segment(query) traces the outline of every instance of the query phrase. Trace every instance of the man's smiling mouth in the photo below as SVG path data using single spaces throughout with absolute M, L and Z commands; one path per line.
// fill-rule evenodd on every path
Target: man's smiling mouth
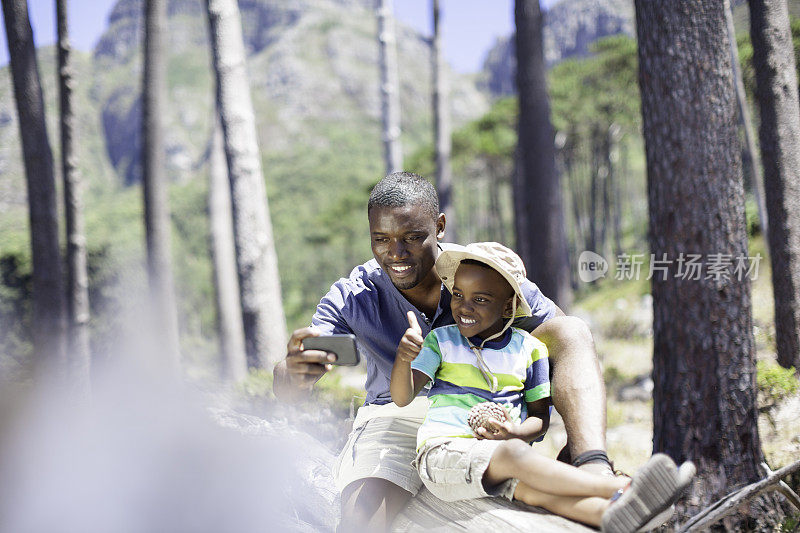
M 398 274 L 402 274 L 407 272 L 407 271 L 411 269 L 411 265 L 392 265 L 389 267 L 391 271 Z

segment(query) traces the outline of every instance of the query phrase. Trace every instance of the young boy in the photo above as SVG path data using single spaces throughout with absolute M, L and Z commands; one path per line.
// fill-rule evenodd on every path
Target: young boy
M 535 453 L 529 443 L 543 436 L 549 424 L 549 372 L 546 346 L 523 330 L 510 327 L 515 317 L 530 315 L 530 309 L 521 294 L 520 282 L 526 277 L 521 259 L 509 249 L 497 243 L 477 243 L 441 253 L 436 262 L 437 272 L 452 295 L 451 308 L 455 324 L 435 329 L 423 340 L 413 312 L 408 315 L 410 325 L 398 347 L 390 381 L 391 399 L 399 406 L 407 406 L 429 381 L 434 381 L 429 392 L 430 408 L 417 436 L 417 456 L 415 464 L 426 487 L 439 498 L 448 501 L 494 496 L 516 499 L 566 517 L 614 532 L 633 532 L 645 525 L 656 527 L 670 516 L 668 510 L 693 474 L 693 464 L 683 464 L 680 477 L 676 466 L 667 455 L 655 454 L 633 479 L 595 475 Z M 470 408 L 485 401 L 505 404 L 504 415 L 497 415 L 473 430 L 468 424 Z M 646 524 L 657 516 L 664 517 L 655 524 Z

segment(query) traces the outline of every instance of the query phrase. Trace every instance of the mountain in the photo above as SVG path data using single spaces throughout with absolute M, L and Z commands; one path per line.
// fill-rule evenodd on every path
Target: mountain
M 632 0 L 561 0 L 544 13 L 544 22 L 543 37 L 546 63 L 551 66 L 567 58 L 587 56 L 591 43 L 603 37 L 622 33 L 635 37 L 634 9 Z M 514 78 L 516 66 L 513 35 L 499 38 L 487 54 L 481 77 L 483 87 L 496 97 L 514 94 L 516 90 Z

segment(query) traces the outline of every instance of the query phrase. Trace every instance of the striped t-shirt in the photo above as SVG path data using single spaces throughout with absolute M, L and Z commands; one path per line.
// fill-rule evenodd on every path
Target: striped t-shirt
M 467 422 L 467 415 L 473 405 L 486 401 L 509 404 L 518 423 L 526 417 L 526 402 L 532 402 L 550 396 L 549 367 L 546 345 L 525 331 L 517 328 L 509 328 L 500 338 L 486 342 L 481 350 L 481 355 L 489 369 L 497 379 L 497 392 L 493 393 L 478 365 L 477 358 L 466 338 L 462 336 L 455 324 L 432 330 L 426 337 L 421 351 L 412 363 L 411 368 L 422 372 L 432 379 L 432 386 L 428 394 L 431 404 L 425 419 L 418 432 L 417 441 L 418 448 L 428 439 L 436 437 L 475 437 Z M 481 339 L 473 338 L 473 345 L 480 346 Z

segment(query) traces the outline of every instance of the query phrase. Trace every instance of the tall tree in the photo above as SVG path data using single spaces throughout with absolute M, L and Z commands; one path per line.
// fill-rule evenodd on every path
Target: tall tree
M 757 420 L 754 346 L 749 277 L 737 277 L 731 269 L 711 270 L 710 263 L 724 266 L 748 255 L 741 160 L 737 130 L 736 101 L 723 2 L 712 0 L 635 0 L 643 126 L 646 152 L 651 253 L 668 268 L 667 273 L 657 272 L 651 281 L 653 301 L 654 451 L 666 453 L 678 460 L 692 459 L 699 467 L 689 506 L 706 505 L 736 486 L 757 480 L 762 456 Z M 707 268 L 696 271 L 687 266 L 689 254 L 698 254 Z
M 2 4 L 20 132 L 26 178 L 33 268 L 33 311 L 31 327 L 35 359 L 39 363 L 55 362 L 62 369 L 65 362 L 65 333 L 66 323 L 61 261 L 59 247 L 53 158 L 46 131 L 44 105 L 33 37 L 26 0 L 3 0 Z
M 239 381 L 246 377 L 247 363 L 240 301 L 236 269 L 236 259 L 232 218 L 232 208 L 223 136 L 218 114 L 215 119 L 209 151 L 209 210 L 210 244 L 213 268 L 215 296 L 222 376 L 232 381 Z
M 239 10 L 236 0 L 206 0 L 217 86 L 217 98 L 222 126 L 231 192 L 238 275 L 248 363 L 252 367 L 272 365 L 285 355 L 286 341 L 286 322 L 282 304 L 278 266 L 257 137 L 255 118 L 246 71 L 246 58 Z
M 571 298 L 568 271 L 566 241 L 560 184 L 555 162 L 554 136 L 550 118 L 542 35 L 542 14 L 538 0 L 515 0 L 517 83 L 519 100 L 518 137 L 518 166 L 514 182 L 515 224 L 518 250 L 527 267 L 529 277 L 537 283 L 543 292 L 564 309 L 569 305 Z
M 171 259 L 171 234 L 165 166 L 164 131 L 164 117 L 166 113 L 166 68 L 167 50 L 165 46 L 166 0 L 145 0 L 145 23 L 142 133 L 143 143 L 143 190 L 150 304 L 153 310 L 152 322 L 159 345 L 163 347 L 163 355 L 169 358 L 171 363 L 177 366 L 180 357 L 177 313 Z
M 386 174 L 402 170 L 402 147 L 400 139 L 401 129 L 399 95 L 399 81 L 397 61 L 395 27 L 393 13 L 393 0 L 377 0 L 378 35 L 382 113 L 382 120 L 385 167 Z
M 56 0 L 56 11 L 58 42 L 58 68 L 60 103 L 61 160 L 64 197 L 67 246 L 67 286 L 68 352 L 70 372 L 70 383 L 83 394 L 89 393 L 91 358 L 89 331 L 89 322 L 90 310 L 89 306 L 86 241 L 84 227 L 81 177 L 77 169 L 74 142 L 74 131 L 75 117 L 72 104 L 73 72 L 70 54 L 71 48 L 69 41 L 67 7 L 67 0 Z
M 747 157 L 742 161 L 749 172 L 752 188 L 762 232 L 766 234 L 768 230 L 768 222 L 762 184 L 763 182 L 761 160 L 756 145 L 752 122 L 741 70 L 732 9 L 731 0 L 725 0 L 725 10 L 727 31 L 729 37 L 732 63 L 740 123 L 744 132 L 745 148 Z
M 770 252 L 775 310 L 776 340 L 778 360 L 782 366 L 800 368 L 800 115 L 798 111 L 798 93 L 795 60 L 786 0 L 750 0 L 751 39 L 753 47 L 753 59 L 761 121 L 760 128 L 760 143 L 763 156 L 767 211 L 769 223 L 768 236 Z
M 443 57 L 440 21 L 440 0 L 432 0 L 433 24 L 432 49 L 433 112 L 436 172 L 436 187 L 439 195 L 440 209 L 446 216 L 449 239 L 453 242 L 458 242 L 457 227 L 455 219 L 455 211 L 452 200 L 452 175 L 450 158 L 451 154 L 451 134 L 448 91 L 449 87 L 445 63 Z

